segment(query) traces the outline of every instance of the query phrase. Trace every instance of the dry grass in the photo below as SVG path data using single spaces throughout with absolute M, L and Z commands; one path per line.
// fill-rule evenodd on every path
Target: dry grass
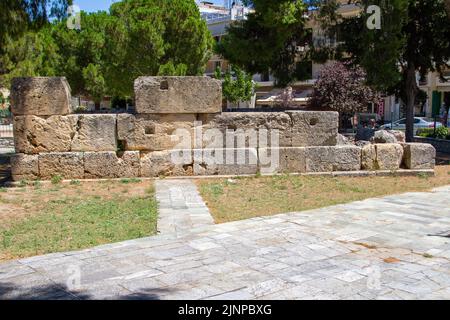
M 157 203 L 154 196 L 154 189 L 151 181 L 128 180 L 89 182 L 73 181 L 69 184 L 43 184 L 39 182 L 16 188 L 0 188 L 0 261 L 48 253 L 86 248 L 102 244 L 121 241 L 156 234 L 157 208 Z
M 288 212 L 301 211 L 376 197 L 414 191 L 426 191 L 439 186 L 450 185 L 450 166 L 438 166 L 436 170 L 436 177 L 427 177 L 423 175 L 408 177 L 391 176 L 387 177 L 321 177 L 288 175 L 268 177 L 259 177 L 234 179 L 231 183 L 227 179 L 197 180 L 200 191 L 210 210 L 216 222 L 220 223 L 245 219 L 260 216 L 265 216 Z

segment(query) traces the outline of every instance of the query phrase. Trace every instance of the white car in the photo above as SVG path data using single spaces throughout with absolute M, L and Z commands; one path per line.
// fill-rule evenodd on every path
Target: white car
M 420 117 L 415 117 L 414 120 L 414 133 L 416 133 L 418 129 L 427 128 L 434 128 L 434 120 L 426 118 Z M 406 130 L 406 118 L 404 118 L 399 120 L 392 123 L 386 124 L 380 127 L 380 129 L 405 130 Z M 438 127 L 442 126 L 441 122 L 436 122 L 436 127 Z

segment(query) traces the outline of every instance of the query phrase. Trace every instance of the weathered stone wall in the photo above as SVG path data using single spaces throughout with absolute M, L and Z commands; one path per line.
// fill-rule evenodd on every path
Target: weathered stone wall
M 351 145 L 338 145 L 338 112 L 328 112 L 221 113 L 221 82 L 205 77 L 141 77 L 135 81 L 136 114 L 72 114 L 70 106 L 70 89 L 65 78 L 20 78 L 14 80 L 11 93 L 14 118 L 14 141 L 17 154 L 11 158 L 13 180 L 50 179 L 57 175 L 67 179 L 211 175 L 234 175 L 263 173 L 352 171 L 367 170 L 430 169 L 434 167 L 435 150 L 429 145 L 392 143 L 372 144 L 362 147 Z

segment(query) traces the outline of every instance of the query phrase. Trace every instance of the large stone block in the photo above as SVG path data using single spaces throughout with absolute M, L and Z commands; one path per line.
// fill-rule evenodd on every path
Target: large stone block
M 222 87 L 220 81 L 207 77 L 141 77 L 136 79 L 134 85 L 137 113 L 146 114 L 150 114 L 191 113 L 219 113 L 222 109 Z
M 208 119 L 209 123 L 204 126 L 204 132 L 215 130 L 221 132 L 223 137 L 222 148 L 228 148 L 236 147 L 243 148 L 270 147 L 291 147 L 291 119 L 288 114 L 283 112 L 251 113 L 236 113 L 224 113 Z M 219 145 L 214 147 L 220 147 Z
M 403 149 L 402 145 L 398 144 L 392 144 L 386 143 L 388 144 L 375 144 L 377 157 L 376 164 L 376 169 L 381 170 L 398 170 L 402 164 L 403 154 Z
M 94 114 L 92 115 L 80 115 L 79 114 L 75 133 L 72 140 L 71 147 L 71 151 L 93 151 L 97 152 L 102 151 L 117 151 L 116 120 L 117 116 L 110 114 Z
M 306 172 L 306 148 L 302 147 L 283 147 L 281 148 L 259 148 L 258 151 L 259 168 L 261 173 L 265 174 L 280 173 L 302 173 Z
M 194 150 L 194 175 L 233 175 L 256 174 L 258 171 L 258 156 L 256 148 L 240 148 L 235 149 L 200 149 Z
M 431 144 L 413 143 L 407 143 L 403 145 L 404 149 L 404 164 L 407 169 L 433 169 L 435 166 L 436 150 Z
M 361 148 L 354 146 L 336 146 L 332 147 L 306 147 L 306 172 L 320 172 L 343 171 L 357 171 L 361 169 Z
M 309 112 L 305 111 L 290 111 L 286 113 L 290 116 L 292 125 L 291 134 L 291 146 L 294 147 L 319 146 L 336 146 L 338 141 L 338 126 L 339 116 L 337 112 L 331 112 L 313 111 Z
M 140 157 L 139 152 L 126 151 L 119 156 L 114 152 L 88 152 L 84 153 L 84 174 L 85 178 L 125 178 L 140 177 Z
M 12 177 L 14 181 L 29 180 L 39 180 L 39 156 L 37 155 L 15 154 L 10 158 Z
M 376 170 L 378 169 L 377 158 L 376 145 L 370 144 L 368 144 L 362 147 L 362 149 L 361 166 L 363 170 Z
M 141 156 L 140 163 L 141 177 L 147 177 L 172 176 L 193 176 L 193 153 L 191 149 L 188 150 L 177 150 L 157 151 L 144 154 Z
M 118 139 L 124 142 L 125 150 L 148 151 L 161 151 L 175 148 L 181 142 L 185 142 L 187 148 L 192 148 L 194 139 L 193 128 L 197 117 L 193 114 L 147 115 L 142 115 L 120 114 L 117 120 Z
M 36 154 L 46 152 L 67 152 L 71 151 L 72 138 L 73 138 L 76 132 L 78 115 L 70 115 L 68 116 L 52 116 L 47 118 L 43 118 L 35 116 L 18 116 L 14 117 L 14 137 L 16 152 L 28 154 Z
M 62 177 L 65 179 L 84 179 L 84 157 L 83 153 L 75 153 L 71 152 L 69 153 L 43 153 L 39 155 L 39 167 L 40 175 L 41 179 L 48 180 L 57 175 Z
M 29 78 L 13 78 L 11 86 L 11 110 L 14 115 L 34 115 L 39 116 L 66 115 L 72 113 L 70 87 L 65 77 L 31 77 Z

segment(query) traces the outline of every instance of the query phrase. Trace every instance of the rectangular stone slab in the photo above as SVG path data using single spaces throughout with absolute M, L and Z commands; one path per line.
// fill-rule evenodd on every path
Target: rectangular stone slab
M 336 146 L 337 144 L 339 116 L 337 112 L 319 111 L 290 111 L 286 113 L 290 116 L 292 125 L 291 132 L 291 146 L 294 147 L 319 146 Z
M 306 172 L 322 172 L 345 171 L 357 171 L 361 169 L 361 148 L 356 146 L 332 146 L 328 147 L 306 147 Z
M 76 134 L 78 116 L 74 115 L 62 116 L 58 115 L 56 116 L 51 116 L 47 118 L 35 116 L 18 116 L 14 117 L 14 138 L 16 153 L 35 154 L 46 152 L 71 152 L 72 139 Z
M 256 174 L 258 171 L 258 159 L 257 148 L 237 149 L 198 149 L 194 150 L 194 175 L 235 175 Z
M 78 115 L 78 119 L 75 133 L 73 136 L 71 144 L 71 151 L 77 152 L 78 151 L 117 151 L 116 115 L 112 114 L 93 114 L 91 115 Z
M 173 176 L 193 176 L 193 164 L 192 149 L 188 149 L 186 150 L 171 150 L 150 152 L 141 154 L 140 164 L 141 177 L 150 177 Z
M 66 115 L 72 113 L 70 87 L 65 77 L 25 77 L 23 78 L 13 78 L 11 85 L 11 110 L 14 115 L 34 115 L 39 116 Z
M 140 77 L 135 80 L 134 86 L 136 106 L 136 112 L 142 114 L 160 114 L 189 113 L 219 113 L 222 109 L 222 90 L 221 81 L 209 77 L 195 76 L 189 77 Z
M 415 143 L 407 143 L 403 145 L 404 149 L 404 164 L 407 169 L 434 169 L 435 166 L 436 150 L 431 144 Z
M 44 180 L 50 180 L 53 176 L 58 175 L 65 179 L 84 179 L 84 157 L 83 153 L 79 152 L 76 153 L 72 152 L 67 153 L 43 153 L 39 155 L 39 168 L 40 178 Z
M 117 122 L 118 139 L 124 143 L 125 150 L 138 151 L 161 151 L 176 148 L 179 143 L 186 140 L 187 145 L 185 147 L 189 148 L 193 147 L 193 129 L 196 118 L 195 114 L 145 115 L 119 114 Z
M 273 147 L 290 147 L 292 143 L 291 135 L 292 131 L 292 125 L 290 116 L 286 113 L 282 112 L 233 112 L 229 113 L 224 113 L 213 117 L 209 117 L 208 121 L 204 126 L 205 133 L 209 130 L 217 130 L 221 132 L 223 137 L 222 147 L 225 148 L 235 147 L 240 148 Z M 241 133 L 247 136 L 245 145 L 239 145 L 238 137 Z M 256 144 L 252 143 L 249 137 L 255 135 L 257 139 Z M 227 142 L 227 131 L 232 133 L 228 138 L 234 143 Z M 261 141 L 260 136 L 266 137 Z M 272 140 L 272 133 L 274 138 Z
M 259 169 L 262 174 L 285 173 L 302 173 L 306 172 L 306 148 L 302 147 L 284 147 L 280 148 L 258 148 Z
M 39 156 L 37 155 L 16 154 L 10 157 L 10 161 L 11 165 L 12 177 L 14 181 L 31 180 L 35 180 L 39 179 Z
M 377 165 L 377 170 L 398 170 L 402 164 L 403 158 L 403 154 L 404 150 L 401 144 L 385 143 L 387 144 L 375 144 L 376 149 Z
M 114 152 L 88 152 L 84 153 L 84 175 L 86 179 L 109 178 L 131 178 L 140 176 L 140 163 L 139 152 L 126 151 L 119 156 Z

